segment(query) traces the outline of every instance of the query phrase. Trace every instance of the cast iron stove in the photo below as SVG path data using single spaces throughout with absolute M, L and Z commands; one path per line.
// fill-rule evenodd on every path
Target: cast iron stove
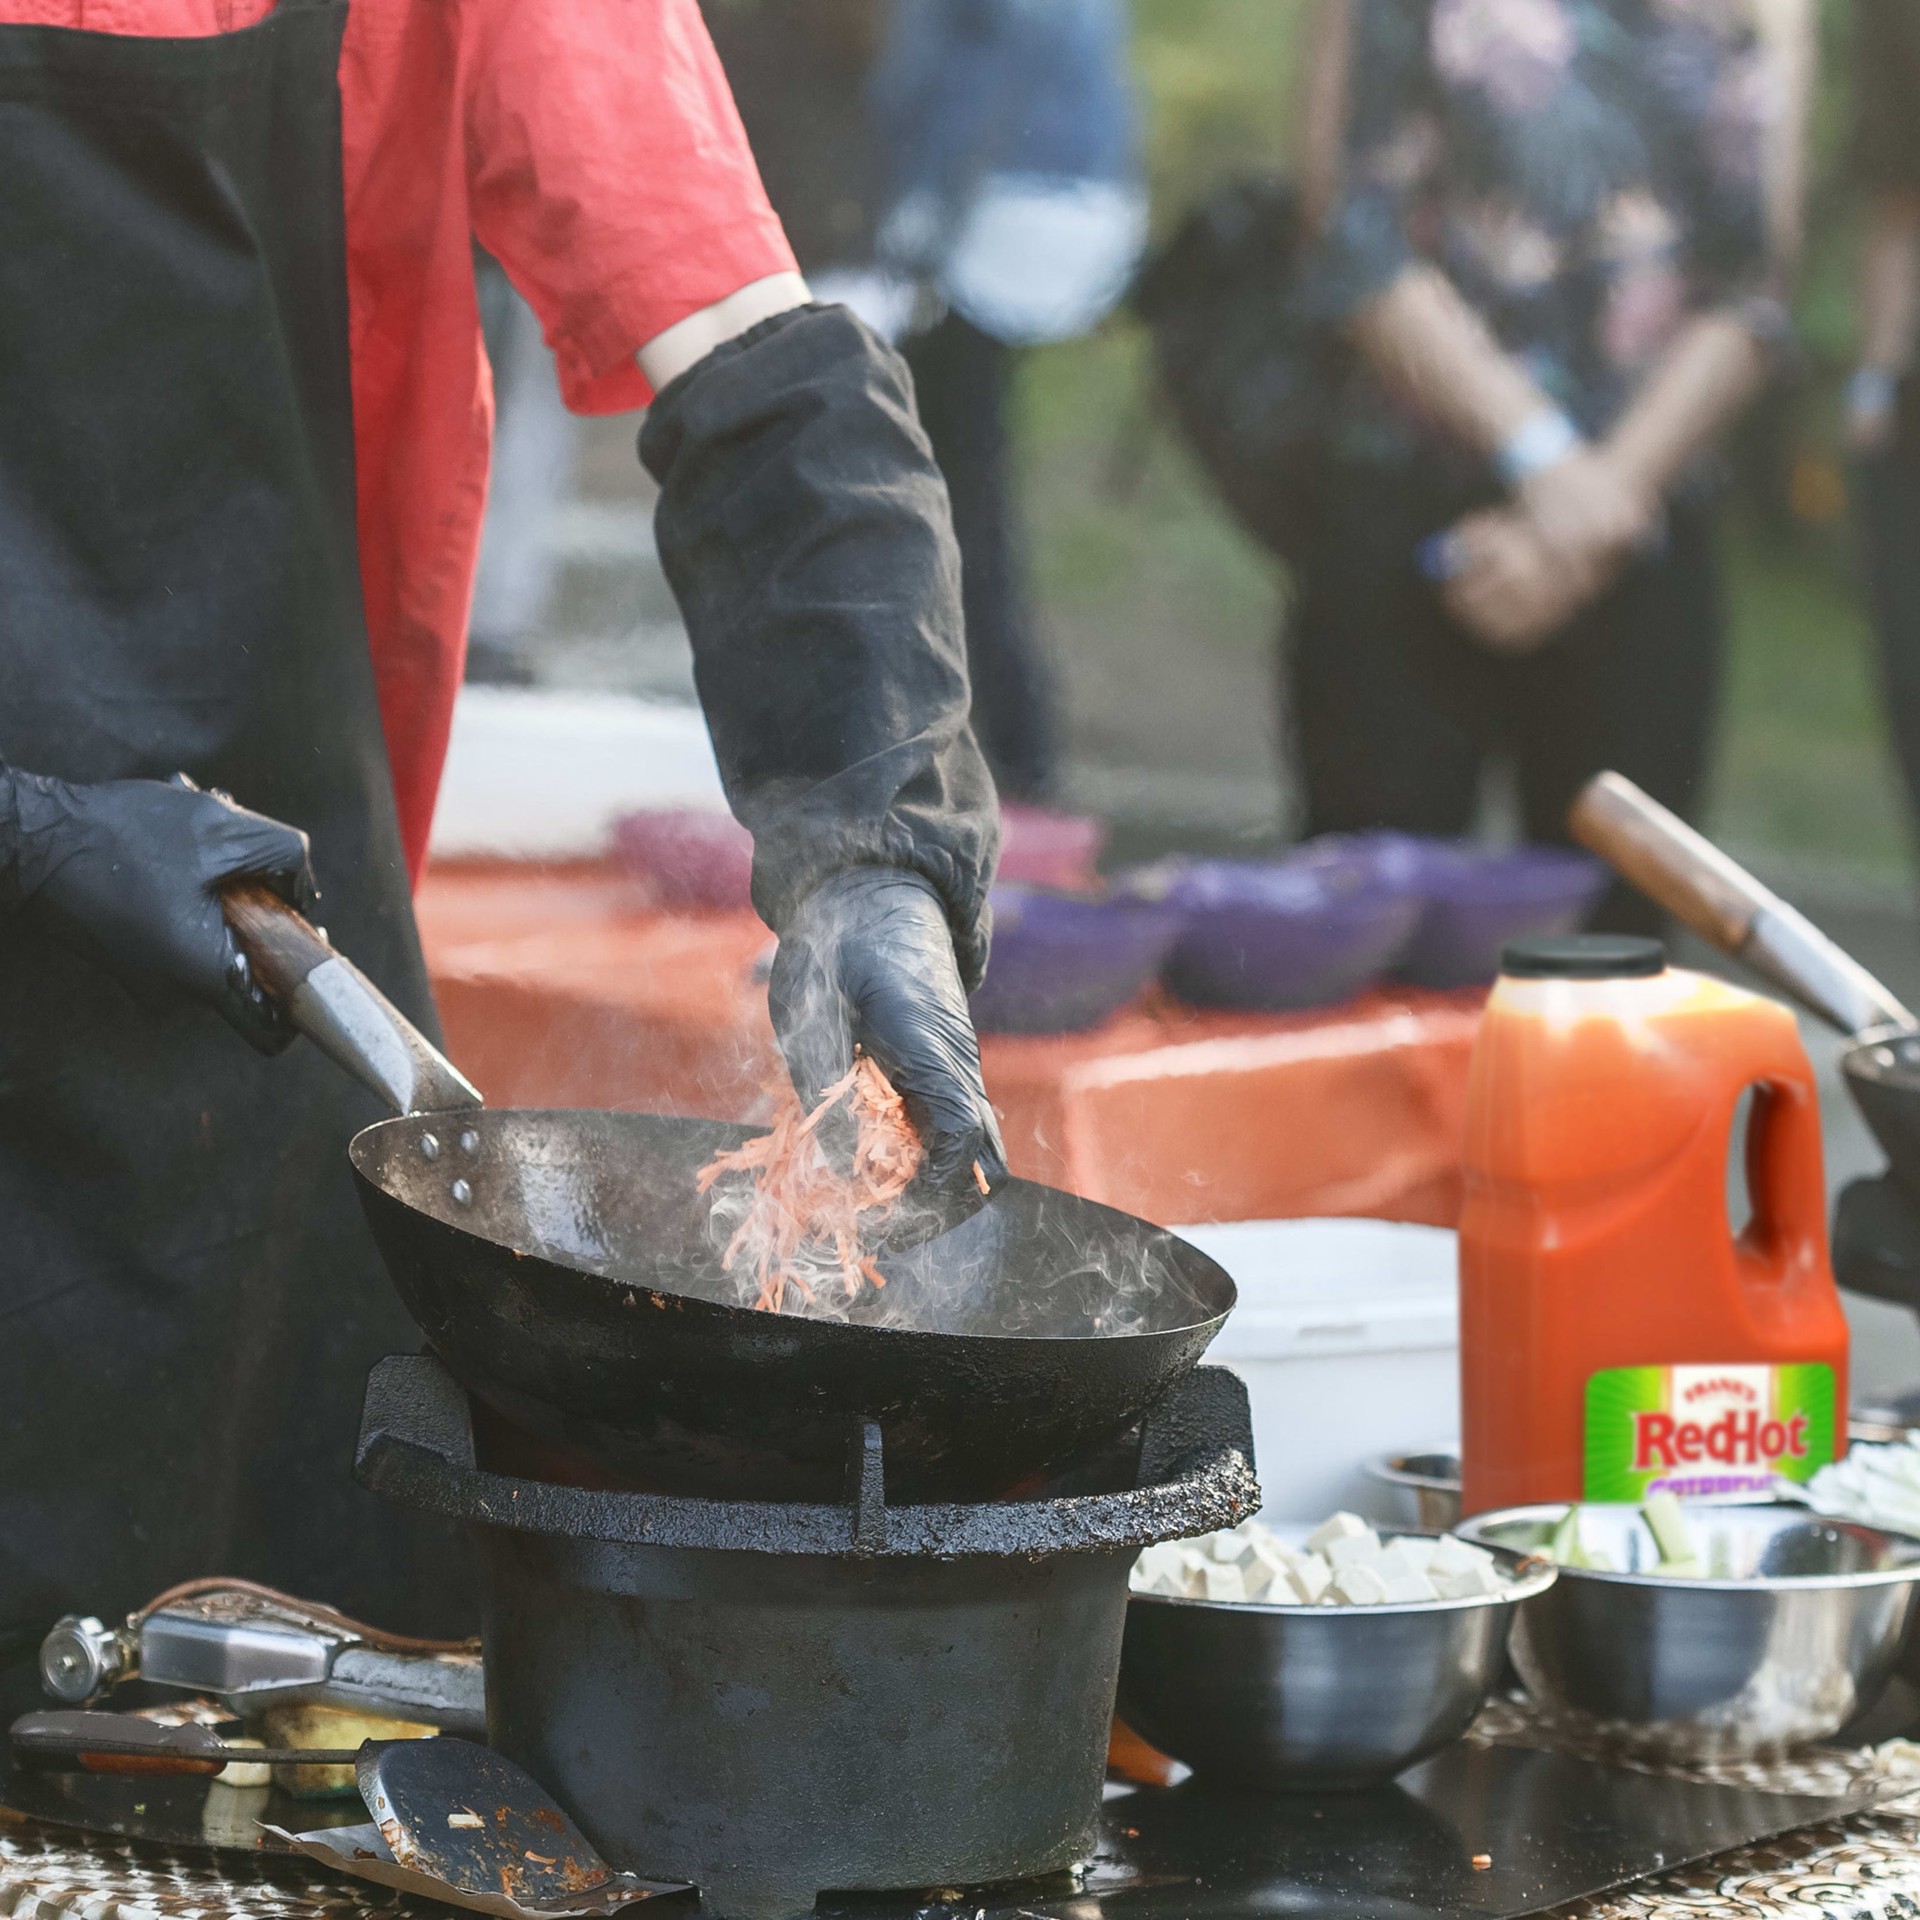
M 416 1355 L 382 1362 L 369 1384 L 356 1472 L 375 1491 L 465 1523 L 478 1553 L 490 1742 L 546 1785 L 610 1862 L 650 1878 L 697 1883 L 708 1911 L 739 1920 L 811 1911 L 818 1896 L 1026 1881 L 1075 1870 L 1094 1853 L 1130 1566 L 1142 1545 L 1231 1525 L 1258 1506 L 1245 1387 L 1228 1372 L 1203 1367 L 1170 1390 L 1126 1440 L 1026 1498 L 971 1505 L 889 1507 L 881 1428 L 858 1421 L 849 1435 L 848 1498 L 838 1506 L 700 1499 L 569 1484 L 510 1470 L 460 1388 L 434 1358 Z

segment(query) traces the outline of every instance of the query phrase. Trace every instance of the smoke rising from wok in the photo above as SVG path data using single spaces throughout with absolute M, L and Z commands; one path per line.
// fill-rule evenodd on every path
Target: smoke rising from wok
M 446 1153 L 428 1159 L 395 1133 L 370 1172 L 397 1199 L 501 1246 L 602 1277 L 731 1307 L 742 1306 L 740 1282 L 720 1265 L 727 1235 L 697 1183 L 697 1170 L 723 1146 L 738 1144 L 750 1129 L 718 1123 L 623 1116 L 494 1110 L 473 1115 L 474 1152 L 451 1168 Z M 851 1324 L 911 1331 L 1036 1338 L 1094 1339 L 1172 1330 L 1215 1317 L 1232 1290 L 1205 1257 L 1168 1233 L 1080 1198 L 1014 1179 L 960 1226 L 911 1246 L 911 1221 L 895 1222 L 892 1246 L 877 1257 L 888 1286 L 865 1292 L 842 1317 Z M 471 1197 L 463 1203 L 451 1194 L 456 1171 Z
M 934 1209 L 905 1198 L 889 1223 L 889 1243 L 875 1258 L 887 1286 L 863 1289 L 850 1300 L 830 1285 L 817 1286 L 811 1302 L 787 1307 L 789 1315 L 886 1329 L 1039 1338 L 1124 1336 L 1186 1324 L 1211 1312 L 1183 1273 L 1172 1235 L 1140 1235 L 1137 1223 L 1042 1188 L 1016 1183 L 953 1227 Z M 742 1178 L 716 1188 L 706 1236 L 707 1267 L 689 1290 L 727 1304 L 751 1306 L 756 1289 L 751 1273 L 726 1274 L 719 1262 L 748 1201 L 748 1183 Z

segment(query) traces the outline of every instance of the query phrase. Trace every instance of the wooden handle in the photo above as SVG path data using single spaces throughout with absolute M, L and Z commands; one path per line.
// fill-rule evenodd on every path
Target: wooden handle
M 1569 811 L 1569 825 L 1574 837 L 1667 911 L 1725 954 L 1739 955 L 1759 914 L 1782 906 L 1776 896 L 1702 836 L 1620 774 L 1603 771 L 1582 790 Z
M 224 914 L 252 969 L 256 981 L 284 1003 L 317 967 L 336 956 L 326 940 L 303 916 L 266 885 L 253 880 L 234 881 L 221 890 Z
M 87 1772 L 110 1774 L 219 1775 L 228 1763 L 219 1759 L 204 1759 L 187 1754 L 159 1752 L 139 1755 L 96 1751 L 82 1751 L 72 1756 L 78 1767 Z

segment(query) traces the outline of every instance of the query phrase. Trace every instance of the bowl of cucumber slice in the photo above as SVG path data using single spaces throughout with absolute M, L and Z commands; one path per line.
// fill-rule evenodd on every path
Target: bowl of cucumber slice
M 1898 1664 L 1920 1589 L 1920 1540 L 1785 1503 L 1686 1503 L 1662 1493 L 1643 1506 L 1596 1504 L 1517 1507 L 1475 1516 L 1457 1530 L 1471 1543 L 1553 1559 L 1561 1577 L 1520 1606 L 1509 1646 L 1515 1664 L 1538 1709 L 1570 1733 L 1648 1758 L 1689 1763 L 1767 1757 L 1828 1737 L 1873 1703 Z

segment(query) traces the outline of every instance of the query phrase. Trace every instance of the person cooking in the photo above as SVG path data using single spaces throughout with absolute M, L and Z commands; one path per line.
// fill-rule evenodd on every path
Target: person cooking
M 538 309 L 575 410 L 650 407 L 640 455 L 661 486 L 656 537 L 692 637 L 699 686 L 732 805 L 756 838 L 755 902 L 780 937 L 771 1012 L 804 1097 L 866 1047 L 900 1087 L 929 1151 L 923 1182 L 958 1195 L 1004 1170 L 964 996 L 984 968 L 998 815 L 969 725 L 958 567 L 947 506 L 899 361 L 843 309 L 812 305 L 759 181 L 693 0 L 0 0 L 0 1310 L 0 1625 L 35 1634 L 63 1610 L 121 1613 L 175 1579 L 215 1572 L 264 1580 L 400 1627 L 459 1609 L 411 1565 L 408 1530 L 350 1481 L 352 1442 L 368 1364 L 418 1344 L 359 1219 L 343 1147 L 373 1105 L 312 1048 L 288 1050 L 221 917 L 220 884 L 254 876 L 305 906 L 411 1018 L 434 1029 L 408 884 L 420 870 L 451 717 L 484 490 L 490 406 L 470 261 L 476 236 Z

